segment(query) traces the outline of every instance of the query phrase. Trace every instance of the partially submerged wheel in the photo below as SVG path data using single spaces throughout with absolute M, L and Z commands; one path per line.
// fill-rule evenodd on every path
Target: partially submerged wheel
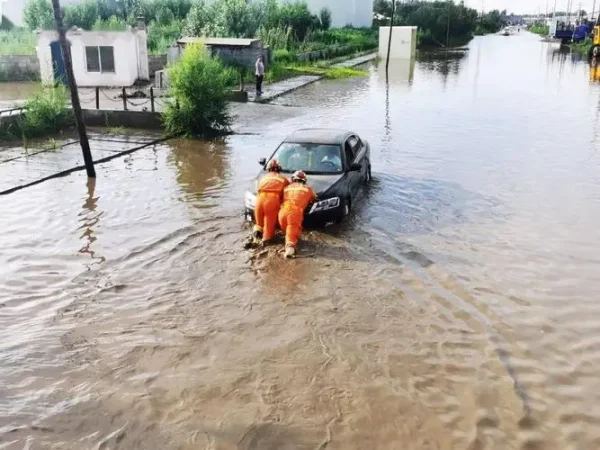
M 348 197 L 348 199 L 344 200 L 342 214 L 336 218 L 336 223 L 340 223 L 350 214 L 351 210 L 351 201 Z

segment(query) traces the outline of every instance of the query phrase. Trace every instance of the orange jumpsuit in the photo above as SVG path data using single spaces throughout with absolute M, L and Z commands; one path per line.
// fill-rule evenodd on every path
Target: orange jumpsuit
M 286 246 L 296 247 L 301 234 L 304 215 L 304 211 L 312 201 L 316 200 L 317 196 L 312 188 L 300 182 L 293 183 L 284 190 L 284 202 L 279 213 L 279 221 L 281 228 L 286 234 Z
M 254 230 L 263 233 L 263 241 L 271 240 L 274 236 L 277 223 L 278 214 L 283 196 L 283 191 L 290 183 L 286 177 L 276 172 L 269 172 L 266 176 L 261 179 L 258 188 L 258 194 L 254 213 L 255 217 L 255 225 Z
M 600 67 L 598 66 L 598 62 L 596 57 L 595 56 L 592 60 L 590 67 L 590 81 L 594 82 L 596 81 L 600 81 Z

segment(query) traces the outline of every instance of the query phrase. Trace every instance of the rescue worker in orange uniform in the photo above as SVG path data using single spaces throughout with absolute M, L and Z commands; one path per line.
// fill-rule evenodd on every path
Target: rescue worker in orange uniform
M 590 64 L 590 81 L 594 82 L 599 81 L 600 81 L 600 68 L 598 64 L 598 58 L 600 57 L 598 49 L 598 47 L 594 47 Z
M 305 209 L 318 198 L 312 187 L 306 185 L 307 181 L 307 175 L 302 171 L 296 171 L 292 177 L 292 182 L 284 191 L 284 201 L 279 214 L 279 222 L 282 230 L 284 230 L 286 238 L 285 258 L 291 258 L 295 256 L 299 238 L 302 232 L 302 227 Z
M 263 245 L 274 237 L 277 224 L 278 215 L 283 197 L 283 191 L 290 183 L 288 179 L 281 174 L 281 167 L 277 159 L 272 159 L 267 165 L 268 174 L 260 180 L 258 187 L 257 199 L 254 212 L 255 218 L 255 226 L 253 232 L 254 239 L 258 240 L 262 239 Z

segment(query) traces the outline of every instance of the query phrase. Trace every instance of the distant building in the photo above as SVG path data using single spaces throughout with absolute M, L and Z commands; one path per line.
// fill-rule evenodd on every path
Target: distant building
M 71 44 L 71 51 L 75 78 L 79 86 L 88 87 L 100 86 L 115 87 L 132 86 L 137 80 L 149 80 L 149 71 L 147 41 L 147 36 L 145 28 L 141 27 L 122 32 L 93 32 L 76 29 L 67 32 L 67 38 Z M 63 78 L 65 72 L 60 49 L 57 39 L 57 33 L 52 31 L 38 32 L 37 53 L 40 64 L 41 79 L 44 84 L 52 84 Z
M 318 14 L 321 9 L 325 7 L 329 8 L 332 13 L 332 27 L 336 28 L 343 27 L 347 25 L 351 25 L 355 27 L 371 27 L 373 20 L 373 0 L 307 0 L 308 6 L 313 14 Z M 293 0 L 281 0 L 284 1 L 295 1 Z

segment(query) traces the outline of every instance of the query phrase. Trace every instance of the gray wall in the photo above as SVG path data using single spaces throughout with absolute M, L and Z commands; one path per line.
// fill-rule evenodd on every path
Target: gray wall
M 242 65 L 249 68 L 253 67 L 257 59 L 262 53 L 262 48 L 247 48 L 239 49 L 231 47 L 218 47 L 216 46 L 211 48 L 213 56 L 217 56 L 224 62 L 228 64 L 235 63 Z
M 167 63 L 167 54 L 163 55 L 149 55 L 149 68 L 150 76 L 152 79 L 155 75 L 155 72 L 162 70 L 166 67 Z
M 0 55 L 0 81 L 21 81 L 40 80 L 40 65 L 37 56 L 33 55 Z

